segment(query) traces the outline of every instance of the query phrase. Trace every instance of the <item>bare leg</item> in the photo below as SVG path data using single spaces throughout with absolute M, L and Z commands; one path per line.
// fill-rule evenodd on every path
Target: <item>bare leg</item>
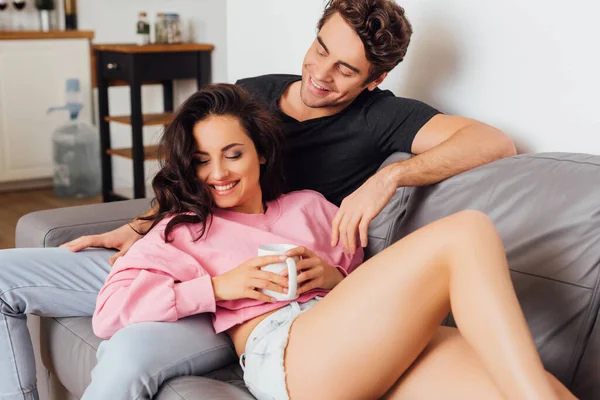
M 492 400 L 504 400 L 505 398 L 492 380 L 479 359 L 465 340 L 455 328 L 439 327 L 431 341 L 413 364 L 402 376 L 382 400 L 413 400 L 436 399 L 477 400 L 481 399 Z
M 491 378 L 507 399 L 558 399 L 541 363 L 512 286 L 501 241 L 490 220 L 479 212 L 467 211 L 442 219 L 408 236 L 368 261 L 349 276 L 321 302 L 297 318 L 292 327 L 285 358 L 288 387 L 292 400 L 323 398 L 332 399 L 369 399 L 382 397 L 409 367 L 429 342 L 452 305 L 455 319 L 462 334 L 478 356 Z
M 478 400 L 482 399 L 491 400 L 503 400 L 503 396 L 492 380 L 480 360 L 466 341 L 455 328 L 439 327 L 432 340 L 418 358 L 381 400 Z M 549 378 L 561 400 L 571 400 L 576 399 L 556 378 L 548 374 Z

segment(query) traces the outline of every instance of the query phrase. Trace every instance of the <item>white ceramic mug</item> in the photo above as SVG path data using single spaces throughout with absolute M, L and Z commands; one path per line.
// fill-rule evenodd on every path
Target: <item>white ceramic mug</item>
M 288 293 L 280 293 L 265 289 L 262 290 L 263 293 L 274 298 L 279 301 L 292 300 L 298 298 L 297 291 L 297 272 L 296 263 L 301 259 L 298 257 L 288 257 L 286 260 L 279 263 L 270 264 L 263 267 L 260 269 L 270 272 L 278 274 L 283 270 L 287 268 L 288 272 Z M 266 244 L 258 248 L 258 256 L 285 255 L 286 252 L 296 247 L 295 245 L 283 244 Z

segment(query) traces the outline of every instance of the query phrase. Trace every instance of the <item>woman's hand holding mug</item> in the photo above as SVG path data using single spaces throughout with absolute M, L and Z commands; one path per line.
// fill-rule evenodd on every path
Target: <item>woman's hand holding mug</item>
M 267 302 L 274 302 L 278 300 L 264 293 L 260 290 L 268 289 L 274 293 L 278 293 L 283 294 L 287 293 L 288 278 L 273 272 L 262 270 L 261 268 L 268 265 L 280 263 L 288 258 L 286 256 L 278 255 L 269 255 L 256 257 L 245 262 L 239 266 L 221 275 L 212 278 L 213 289 L 216 301 L 225 300 L 233 300 L 247 298 L 259 300 Z
M 268 244 L 261 246 L 258 250 L 258 256 L 277 256 L 282 257 L 275 263 L 264 266 L 260 269 L 283 276 L 287 283 L 288 291 L 283 294 L 273 291 L 268 288 L 263 289 L 263 293 L 281 301 L 287 301 L 297 299 L 299 295 L 297 291 L 298 282 L 297 279 L 297 269 L 296 264 L 301 261 L 299 256 L 287 256 L 286 252 L 297 247 L 298 246 L 287 244 Z
M 341 282 L 344 276 L 339 269 L 331 265 L 320 257 L 313 251 L 304 247 L 296 247 L 289 250 L 285 253 L 288 257 L 301 257 L 301 260 L 296 263 L 298 273 L 297 280 L 298 287 L 297 294 L 300 295 L 308 291 L 315 289 L 320 289 L 331 290 Z M 283 275 L 286 276 L 285 272 Z

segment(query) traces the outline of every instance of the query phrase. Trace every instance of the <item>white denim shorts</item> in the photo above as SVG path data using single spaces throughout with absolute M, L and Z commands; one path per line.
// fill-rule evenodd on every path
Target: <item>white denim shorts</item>
M 315 305 L 322 297 L 318 296 L 302 304 L 293 302 L 281 308 L 260 322 L 249 335 L 244 354 L 240 358 L 240 364 L 244 372 L 244 381 L 250 392 L 259 400 L 289 400 L 285 377 L 284 362 L 284 355 L 287 345 L 292 322 L 303 312 Z

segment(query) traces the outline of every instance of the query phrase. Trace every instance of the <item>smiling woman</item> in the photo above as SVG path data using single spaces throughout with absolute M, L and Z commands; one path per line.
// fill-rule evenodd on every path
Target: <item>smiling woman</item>
M 283 192 L 282 151 L 283 134 L 278 120 L 250 99 L 248 94 L 236 85 L 208 85 L 189 98 L 179 109 L 173 121 L 167 128 L 160 142 L 159 151 L 162 164 L 152 183 L 155 194 L 155 212 L 139 219 L 152 221 L 151 229 L 166 216 L 178 214 L 169 223 L 165 232 L 167 237 L 175 226 L 182 223 L 201 223 L 201 238 L 214 207 L 255 214 L 265 213 L 263 204 L 276 198 Z
M 260 190 L 258 183 L 260 175 L 260 165 L 264 165 L 266 161 L 263 156 L 259 156 L 251 139 L 236 117 L 224 115 L 220 116 L 211 116 L 204 120 L 197 123 L 194 128 L 194 136 L 198 145 L 198 150 L 195 154 L 198 178 L 207 183 L 213 195 L 216 207 L 254 214 L 262 213 L 263 209 Z

